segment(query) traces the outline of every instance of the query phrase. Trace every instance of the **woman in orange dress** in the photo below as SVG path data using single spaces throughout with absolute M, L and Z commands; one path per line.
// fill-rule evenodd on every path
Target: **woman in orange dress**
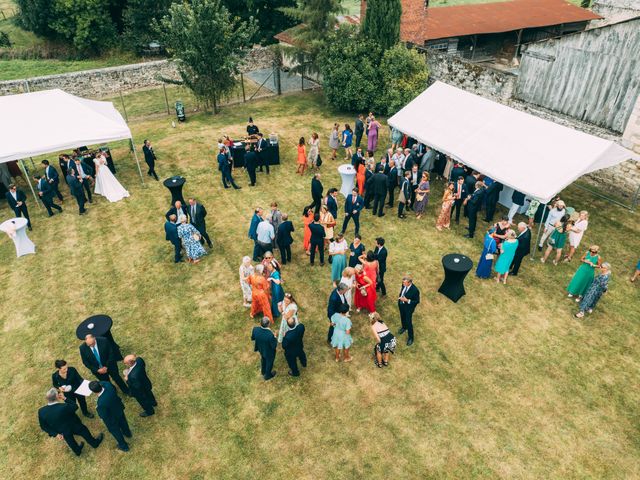
M 363 195 L 364 191 L 365 177 L 365 172 L 366 168 L 365 167 L 364 162 L 360 161 L 357 167 L 357 172 L 356 177 L 359 194 L 359 195 Z
M 247 278 L 247 283 L 251 286 L 252 296 L 251 310 L 250 317 L 254 318 L 256 314 L 260 312 L 264 317 L 268 317 L 273 324 L 274 322 L 271 307 L 271 301 L 269 293 L 270 285 L 263 275 L 264 267 L 261 263 L 255 267 L 255 272 Z
M 356 275 L 355 304 L 357 313 L 363 308 L 367 309 L 371 314 L 377 310 L 375 305 L 377 296 L 375 285 L 375 277 L 371 278 L 364 270 L 364 267 L 360 264 L 355 266 Z
M 307 255 L 310 255 L 310 246 L 311 232 L 309 226 L 313 221 L 314 214 L 314 210 L 307 207 L 304 208 L 303 214 L 304 232 L 303 243 L 303 247 Z
M 297 149 L 297 163 L 298 165 L 296 173 L 303 175 L 305 171 L 307 164 L 307 157 L 306 152 L 305 141 L 304 137 L 301 137 L 298 144 Z

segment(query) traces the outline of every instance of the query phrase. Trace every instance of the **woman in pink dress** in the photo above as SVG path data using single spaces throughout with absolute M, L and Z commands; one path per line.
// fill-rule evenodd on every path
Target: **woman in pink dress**
M 381 125 L 372 115 L 368 131 L 368 151 L 373 152 L 376 150 L 378 141 L 378 131 Z

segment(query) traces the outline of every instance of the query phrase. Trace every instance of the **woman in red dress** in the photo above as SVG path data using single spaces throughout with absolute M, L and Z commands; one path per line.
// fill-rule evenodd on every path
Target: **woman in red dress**
M 303 247 L 307 255 L 310 255 L 310 246 L 311 232 L 309 226 L 313 221 L 314 214 L 314 210 L 307 207 L 304 208 L 303 214 L 304 232 L 303 243 Z
M 372 313 L 376 311 L 375 303 L 377 296 L 375 286 L 375 277 L 372 279 L 365 273 L 363 265 L 359 264 L 355 267 L 356 275 L 355 274 L 356 280 L 355 301 L 356 311 L 360 312 L 363 307 Z

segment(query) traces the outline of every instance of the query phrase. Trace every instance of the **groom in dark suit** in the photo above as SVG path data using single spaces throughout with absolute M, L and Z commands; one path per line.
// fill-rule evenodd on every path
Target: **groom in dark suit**
M 275 359 L 277 344 L 277 340 L 275 335 L 270 329 L 270 319 L 267 317 L 263 317 L 261 321 L 261 325 L 252 329 L 251 340 L 255 342 L 254 347 L 254 351 L 259 352 L 261 357 L 261 372 L 266 382 L 276 376 L 276 372 L 273 369 Z
M 206 224 L 205 219 L 207 212 L 205 208 L 202 204 L 198 203 L 195 198 L 189 198 L 188 200 L 189 206 L 188 210 L 189 210 L 190 223 L 198 230 L 201 235 L 201 243 L 207 242 L 208 247 L 211 248 L 213 246 L 209 236 L 206 230 Z
M 86 198 L 88 198 L 89 203 L 92 203 L 91 180 L 93 173 L 93 171 L 90 166 L 85 163 L 81 162 L 80 158 L 76 157 L 71 164 L 70 168 L 72 169 L 74 174 L 86 192 Z
M 85 198 L 82 185 L 78 179 L 73 175 L 73 171 L 70 170 L 66 178 L 66 181 L 69 186 L 71 194 L 74 196 L 79 207 L 79 215 L 83 215 L 86 211 L 85 206 Z

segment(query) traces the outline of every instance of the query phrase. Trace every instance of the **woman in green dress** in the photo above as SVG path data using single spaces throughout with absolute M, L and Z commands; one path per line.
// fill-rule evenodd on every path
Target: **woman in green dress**
M 335 351 L 335 361 L 340 363 L 340 352 L 343 351 L 343 362 L 352 362 L 349 351 L 352 342 L 352 338 L 350 334 L 352 325 L 350 319 L 346 315 L 349 309 L 348 305 L 342 304 L 331 318 L 331 322 L 334 327 L 331 344 Z
M 541 259 L 541 263 L 545 263 L 547 259 L 553 250 L 556 250 L 556 256 L 552 264 L 557 265 L 561 257 L 563 248 L 566 242 L 567 234 L 573 225 L 573 222 L 570 220 L 569 215 L 565 214 L 555 225 L 555 227 L 549 238 L 547 243 L 548 247 L 544 255 Z
M 593 244 L 588 251 L 581 257 L 581 264 L 575 273 L 567 288 L 569 299 L 575 296 L 579 297 L 575 300 L 579 302 L 593 281 L 595 274 L 595 268 L 601 264 L 601 260 L 599 254 L 599 246 Z

